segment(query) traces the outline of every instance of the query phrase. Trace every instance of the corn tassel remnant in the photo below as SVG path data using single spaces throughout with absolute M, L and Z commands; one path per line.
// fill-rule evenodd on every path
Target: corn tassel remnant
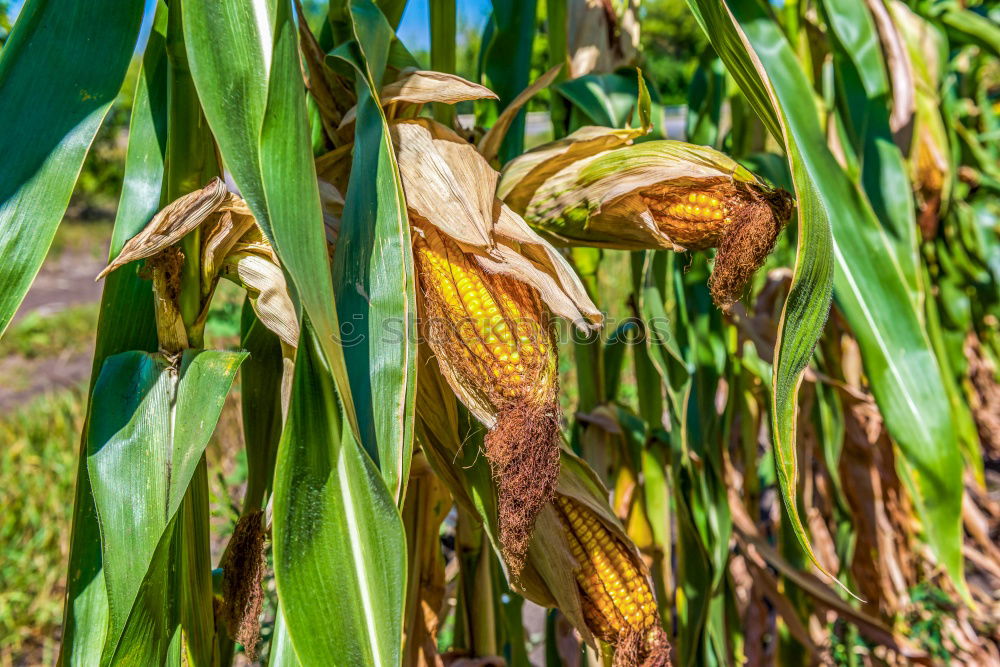
M 588 626 L 595 636 L 616 646 L 614 665 L 622 667 L 629 665 L 660 666 L 669 665 L 669 646 L 661 626 L 656 602 L 642 563 L 602 522 L 592 511 L 568 497 L 557 494 L 554 502 L 573 556 L 579 565 L 575 575 L 581 594 L 584 616 Z
M 556 352 L 547 312 L 536 290 L 507 276 L 485 272 L 456 242 L 432 226 L 414 222 L 414 254 L 424 303 L 427 338 L 452 386 L 459 385 L 463 401 L 483 407 L 496 418 L 485 438 L 486 454 L 498 485 L 500 534 L 505 559 L 513 578 L 520 574 L 536 517 L 552 496 L 559 470 Z

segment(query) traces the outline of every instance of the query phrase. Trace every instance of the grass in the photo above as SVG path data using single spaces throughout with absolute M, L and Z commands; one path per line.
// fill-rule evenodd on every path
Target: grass
M 13 324 L 0 342 L 0 358 L 16 355 L 31 359 L 49 356 L 59 356 L 69 352 L 81 351 L 88 348 L 94 337 L 98 319 L 99 307 L 96 302 L 72 307 L 50 314 L 29 313 L 17 322 Z
M 0 663 L 53 664 L 58 645 L 57 630 L 61 621 L 64 571 L 68 550 L 80 429 L 84 418 L 84 391 L 80 388 L 54 395 L 41 397 L 0 422 L 0 505 L 4 509 L 0 523 L 0 542 L 4 545 L 0 573 Z

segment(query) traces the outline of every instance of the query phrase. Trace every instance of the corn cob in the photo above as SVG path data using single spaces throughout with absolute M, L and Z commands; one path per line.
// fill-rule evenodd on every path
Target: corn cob
M 632 664 L 657 665 L 668 664 L 668 652 L 655 599 L 643 565 L 626 545 L 608 529 L 595 513 L 568 497 L 557 494 L 554 502 L 563 525 L 570 550 L 578 565 L 575 575 L 580 590 L 585 621 L 595 636 L 616 646 L 616 664 Z
M 519 208 L 528 223 L 559 243 L 623 249 L 667 248 L 676 251 L 718 249 L 710 288 L 717 305 L 725 309 L 742 296 L 743 289 L 772 250 L 776 237 L 791 215 L 792 201 L 789 193 L 771 188 L 729 157 L 711 148 L 667 140 L 622 145 L 581 157 L 578 152 L 565 147 L 567 141 L 585 150 L 594 142 L 592 127 L 587 137 L 571 138 L 540 148 L 509 163 L 498 189 L 510 204 Z
M 717 245 L 733 221 L 731 214 L 738 208 L 734 201 L 733 186 L 719 185 L 700 187 L 697 191 L 686 192 L 681 188 L 658 188 L 645 191 L 640 196 L 649 209 L 661 230 L 668 234 L 673 241 L 691 250 L 703 250 Z
M 481 382 L 496 409 L 507 403 L 542 397 L 552 391 L 554 380 L 554 360 L 544 327 L 544 312 L 539 298 L 506 277 L 487 274 L 474 264 L 455 242 L 436 230 L 428 228 L 415 237 L 415 249 L 426 292 L 432 292 L 442 307 L 443 321 L 436 324 L 447 328 L 456 341 L 459 354 L 467 361 L 463 366 Z
M 488 273 L 452 239 L 434 227 L 414 219 L 414 257 L 420 283 L 427 338 L 442 371 L 459 398 L 478 415 L 486 416 L 485 451 L 497 483 L 500 539 L 508 569 L 515 580 L 520 574 L 536 517 L 552 496 L 559 471 L 556 353 L 546 310 L 536 290 L 507 276 Z

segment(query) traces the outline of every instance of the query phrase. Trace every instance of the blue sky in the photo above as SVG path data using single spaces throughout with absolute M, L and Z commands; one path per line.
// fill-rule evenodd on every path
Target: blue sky
M 429 51 L 429 0 L 409 0 L 397 32 L 400 38 L 411 51 Z M 491 0 L 456 0 L 458 15 L 458 25 L 471 24 L 481 29 L 491 9 Z M 146 12 L 140 44 L 144 45 L 156 0 L 146 0 Z M 14 0 L 10 7 L 10 17 L 16 19 L 24 0 Z

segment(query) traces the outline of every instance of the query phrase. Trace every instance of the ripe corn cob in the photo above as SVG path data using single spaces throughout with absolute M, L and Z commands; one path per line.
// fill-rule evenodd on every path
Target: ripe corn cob
M 765 260 L 792 211 L 792 196 L 779 189 L 771 188 L 731 158 L 711 148 L 667 139 L 599 149 L 594 135 L 598 128 L 590 128 L 586 136 L 572 136 L 539 148 L 507 164 L 499 188 L 506 201 L 523 214 L 526 221 L 549 238 L 563 244 L 625 249 L 665 248 L 679 251 L 717 249 L 710 288 L 716 304 L 725 309 L 741 297 L 745 286 Z
M 554 387 L 554 358 L 545 325 L 545 312 L 537 296 L 511 279 L 497 275 L 489 275 L 472 262 L 456 243 L 435 229 L 428 227 L 415 236 L 414 244 L 425 293 L 431 292 L 440 306 L 442 321 L 433 324 L 450 331 L 441 332 L 448 338 L 455 337 L 456 351 L 465 361 L 463 367 L 482 383 L 495 409 L 511 402 L 545 397 Z
M 536 518 L 552 496 L 559 471 L 556 351 L 548 324 L 548 313 L 535 289 L 504 275 L 488 273 L 452 239 L 433 226 L 413 221 L 414 257 L 421 288 L 419 298 L 424 310 L 427 341 L 437 357 L 441 371 L 460 399 L 491 428 L 484 438 L 485 449 L 498 489 L 500 539 L 508 569 L 515 579 L 520 575 Z
M 599 638 L 616 646 L 616 664 L 637 664 L 652 665 L 667 664 L 667 648 L 655 599 L 642 564 L 635 556 L 605 525 L 595 513 L 568 497 L 557 494 L 554 502 L 564 527 L 570 550 L 579 566 L 575 574 L 581 593 L 584 616 L 590 630 Z

